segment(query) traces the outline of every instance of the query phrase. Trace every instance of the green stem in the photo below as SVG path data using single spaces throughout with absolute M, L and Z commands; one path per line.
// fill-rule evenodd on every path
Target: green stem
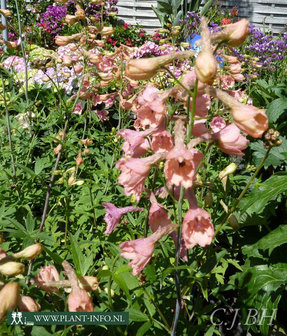
M 195 117 L 196 101 L 198 86 L 198 79 L 196 78 L 195 82 L 194 91 L 192 97 L 193 97 L 192 104 L 191 114 L 188 110 L 189 118 L 189 122 L 187 136 L 187 144 L 190 140 L 194 123 Z
M 168 72 L 178 85 L 182 87 L 188 94 L 188 95 L 193 96 L 193 92 L 186 88 L 174 75 L 167 67 L 163 67 L 163 69 L 164 69 Z

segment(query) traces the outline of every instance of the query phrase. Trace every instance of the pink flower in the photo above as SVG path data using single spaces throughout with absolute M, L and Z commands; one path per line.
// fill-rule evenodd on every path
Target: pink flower
M 97 69 L 102 72 L 106 73 L 110 72 L 114 69 L 118 67 L 115 66 L 115 62 L 113 58 L 110 58 L 106 56 L 104 56 L 101 60 L 101 62 L 96 65 Z
M 145 158 L 137 159 L 139 158 L 122 158 L 118 161 L 116 165 L 117 169 L 122 171 L 118 179 L 118 183 L 124 186 L 124 192 L 126 196 L 134 195 L 137 201 L 139 201 L 141 195 L 144 189 L 145 184 L 145 180 L 148 175 L 151 168 L 151 165 L 161 160 L 164 157 L 160 154 L 155 154 Z
M 165 114 L 156 112 L 152 109 L 147 106 L 141 106 L 137 111 L 137 119 L 135 122 L 134 127 L 137 128 L 144 128 L 148 127 L 155 128 L 161 124 L 164 119 L 165 115 Z
M 128 264 L 133 268 L 132 274 L 135 275 L 139 274 L 149 262 L 152 257 L 155 245 L 158 240 L 162 238 L 163 235 L 167 234 L 175 228 L 172 225 L 167 227 L 161 227 L 155 232 L 147 238 L 142 238 L 131 241 L 127 241 L 120 244 L 120 249 L 122 249 L 121 256 L 127 259 L 133 260 Z
M 151 129 L 147 129 L 149 130 L 138 132 L 140 131 L 135 131 L 128 129 L 121 129 L 118 133 L 122 138 L 126 140 L 123 145 L 122 149 L 124 152 L 126 156 L 139 157 L 145 154 L 149 147 L 148 141 L 144 138 L 151 134 L 153 130 Z
M 180 258 L 181 258 L 186 261 L 188 261 L 187 250 L 183 237 L 181 237 L 180 248 L 179 254 Z M 175 245 L 176 248 L 177 246 L 177 234 L 174 230 L 170 235 L 171 235 Z
M 195 179 L 195 172 L 199 164 L 203 157 L 201 153 L 195 149 L 188 150 L 183 146 L 175 146 L 168 154 L 166 160 L 164 171 L 168 183 L 178 186 L 181 185 L 186 188 L 188 188 L 192 186 Z
M 203 119 L 199 120 L 195 120 L 194 123 L 192 131 L 192 135 L 198 137 L 202 136 L 202 135 L 207 133 L 208 131 L 208 130 L 205 125 L 205 123 L 207 119 Z
M 93 111 L 95 112 L 100 120 L 101 121 L 105 121 L 109 119 L 108 114 L 109 116 L 109 112 L 106 110 L 97 110 Z
M 93 304 L 91 298 L 86 290 L 82 289 L 78 287 L 74 287 L 76 288 L 72 288 L 71 294 L 70 292 L 67 302 L 68 304 L 68 308 L 69 312 L 93 312 L 94 310 Z
M 245 149 L 246 149 L 249 143 L 249 139 L 248 141 L 245 136 L 241 134 L 239 128 L 234 124 L 230 124 L 213 135 L 213 138 L 218 141 L 217 142 L 219 149 L 223 152 L 227 154 L 235 155 L 239 156 L 243 156 L 245 154 L 241 151 Z
M 154 152 L 155 153 L 169 151 L 173 148 L 173 142 L 171 134 L 166 130 L 160 130 L 153 133 L 152 144 L 152 149 Z
M 60 277 L 58 272 L 56 268 L 52 265 L 48 265 L 50 266 L 45 266 L 40 269 L 40 273 L 35 276 L 35 280 L 38 286 L 42 288 L 44 291 L 51 292 L 58 292 L 58 289 L 54 287 L 50 287 L 48 286 L 50 285 L 45 283 L 60 281 Z
M 117 227 L 122 216 L 123 215 L 129 212 L 136 211 L 142 211 L 145 209 L 139 207 L 131 206 L 126 207 L 122 208 L 117 208 L 114 204 L 106 202 L 102 203 L 105 208 L 106 212 L 104 219 L 107 225 L 106 231 L 103 233 L 108 234 L 110 234 Z
M 256 108 L 256 107 L 249 105 L 239 103 L 231 110 L 234 122 L 239 129 L 246 133 L 255 138 L 260 138 L 264 132 L 268 129 L 268 119 L 265 113 L 265 110 Z
M 149 225 L 152 231 L 155 232 L 160 227 L 164 227 L 168 226 L 172 224 L 171 220 L 167 213 L 164 206 L 160 205 L 157 201 L 154 194 L 152 192 L 150 196 L 151 206 L 149 212 Z
M 28 296 L 22 296 L 20 295 L 18 300 L 17 305 L 20 311 L 25 312 L 36 312 L 40 311 L 41 307 L 34 299 Z
M 211 244 L 214 234 L 214 228 L 210 220 L 210 214 L 204 210 L 194 205 L 186 214 L 183 221 L 182 232 L 183 237 L 187 249 L 192 249 L 195 245 L 199 245 L 202 247 Z
M 81 115 L 82 113 L 82 104 L 81 103 L 77 103 L 75 106 L 73 113 L 76 114 Z
M 226 127 L 226 123 L 222 117 L 220 116 L 218 116 L 213 118 L 210 124 L 210 126 L 213 132 L 216 133 L 220 131 L 221 130 Z

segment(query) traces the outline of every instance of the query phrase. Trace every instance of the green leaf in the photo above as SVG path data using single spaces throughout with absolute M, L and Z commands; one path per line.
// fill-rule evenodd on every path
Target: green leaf
M 266 168 L 271 165 L 275 168 L 285 162 L 286 158 L 284 154 L 285 153 L 287 153 L 287 139 L 284 137 L 280 137 L 280 138 L 283 142 L 281 146 L 279 147 L 273 147 L 270 152 L 268 157 L 264 163 L 264 167 Z M 253 160 L 255 165 L 258 166 L 259 164 L 262 160 L 266 152 L 266 149 L 265 149 L 262 141 L 256 141 L 258 142 L 251 143 L 250 146 L 251 149 L 254 150 L 253 156 Z
M 209 0 L 203 7 L 200 13 L 200 15 L 201 17 L 205 15 L 207 13 L 213 2 L 213 0 Z
M 287 99 L 285 98 L 278 98 L 271 102 L 266 111 L 267 117 L 268 115 L 269 122 L 276 122 L 281 115 L 285 112 L 287 111 Z
M 136 334 L 136 336 L 143 336 L 148 332 L 152 325 L 152 323 L 150 322 L 145 322 L 138 330 Z
M 128 310 L 129 314 L 129 320 L 131 321 L 135 321 L 140 322 L 149 321 L 149 317 L 145 314 L 138 310 L 133 308 L 132 308 Z
M 35 222 L 33 218 L 31 213 L 29 212 L 28 212 L 25 222 L 25 224 L 26 228 L 29 233 L 32 233 L 35 228 Z
M 74 236 L 70 233 L 69 235 L 70 237 L 71 245 L 71 249 L 74 265 L 75 263 L 75 267 L 80 276 L 84 276 L 85 275 L 84 270 L 84 263 L 85 257 L 82 252 L 80 248 L 79 250 L 79 245 L 77 241 Z
M 130 303 L 132 301 L 129 291 L 129 289 L 122 275 L 123 274 L 113 274 L 113 279 L 121 289 L 122 289 L 126 296 Z
M 17 163 L 18 168 L 19 167 L 25 172 L 30 175 L 34 178 L 36 175 L 34 172 L 34 171 L 27 167 L 19 163 Z
M 270 257 L 270 255 L 275 248 L 286 243 L 287 243 L 287 225 L 281 225 L 266 235 L 257 242 L 255 244 L 243 246 L 242 251 L 244 254 L 249 256 L 261 258 L 263 257 L 262 253 L 259 252 L 268 250 L 268 254 Z
M 53 252 L 49 249 L 47 247 L 43 246 L 44 251 L 53 259 L 56 264 L 61 265 L 62 265 L 63 260 L 64 261 L 58 254 Z
M 264 209 L 268 202 L 277 198 L 278 195 L 286 191 L 287 191 L 287 172 L 279 172 L 281 173 L 276 173 L 260 185 L 260 187 L 254 189 L 244 198 L 240 202 L 238 206 L 242 212 L 247 212 L 248 214 L 257 213 L 261 213 Z

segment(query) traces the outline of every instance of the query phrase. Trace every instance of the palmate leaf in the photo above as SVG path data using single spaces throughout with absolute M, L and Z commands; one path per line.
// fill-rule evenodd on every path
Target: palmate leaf
M 276 122 L 279 117 L 285 112 L 287 111 L 287 98 L 279 98 L 275 100 L 268 106 L 266 113 L 270 122 Z
M 258 214 L 262 212 L 269 201 L 276 199 L 278 195 L 282 193 L 287 191 L 287 172 L 282 172 L 273 174 L 271 177 L 261 184 L 259 189 L 254 189 L 240 202 L 238 206 L 241 211 L 249 214 L 256 213 Z

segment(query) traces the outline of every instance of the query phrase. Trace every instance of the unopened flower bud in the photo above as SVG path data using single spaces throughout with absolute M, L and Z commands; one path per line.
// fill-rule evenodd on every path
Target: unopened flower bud
M 84 156 L 86 156 L 90 154 L 90 150 L 87 148 L 85 148 L 83 152 Z
M 6 17 L 9 17 L 13 15 L 13 13 L 9 10 L 4 9 L 0 9 L 0 14 L 1 14 Z
M 66 15 L 65 20 L 66 23 L 71 25 L 75 24 L 78 20 L 78 17 L 74 15 Z
M 0 273 L 1 273 L 8 276 L 15 276 L 21 274 L 25 272 L 25 265 L 21 263 L 12 261 L 8 261 L 8 262 L 1 264 L 0 265 Z
M 215 58 L 211 52 L 200 52 L 197 58 L 196 59 L 195 68 L 195 72 L 198 79 L 202 82 L 208 84 L 212 84 L 217 72 L 217 62 Z
M 43 248 L 41 244 L 37 243 L 29 246 L 23 250 L 15 254 L 13 254 L 13 257 L 17 259 L 20 258 L 22 258 L 30 260 L 34 259 L 40 255 L 43 250 Z
M 224 177 L 234 173 L 236 171 L 237 167 L 238 166 L 234 163 L 232 163 L 229 165 L 223 170 L 219 173 L 219 179 L 221 179 L 221 181 Z
M 58 272 L 56 268 L 52 265 L 48 265 L 50 266 L 45 266 L 41 268 L 39 274 L 36 275 L 35 278 L 37 285 L 47 292 L 58 292 L 58 289 L 54 287 L 49 287 L 49 282 L 51 282 L 60 281 L 60 277 Z
M 6 313 L 6 312 L 14 310 L 17 304 L 18 299 L 20 291 L 20 286 L 18 282 L 9 282 L 4 286 L 0 292 L 0 321 Z
M 87 139 L 82 139 L 81 142 L 83 145 L 88 146 L 92 145 L 93 141 L 92 139 L 86 138 Z
M 62 148 L 62 145 L 60 144 L 55 148 L 54 147 L 54 152 L 57 156 L 58 155 Z
M 97 290 L 99 286 L 99 282 L 97 278 L 92 276 L 85 276 L 79 279 L 80 284 L 81 285 L 79 286 L 88 291 L 93 291 Z
M 79 167 L 83 162 L 83 158 L 82 160 L 81 154 L 79 154 L 76 160 L 76 165 Z
M 213 201 L 211 189 L 210 191 L 209 189 L 205 197 L 204 204 L 206 208 L 208 208 L 212 207 Z
M 102 28 L 101 33 L 102 35 L 107 37 L 108 36 L 112 35 L 114 32 L 114 31 L 113 27 L 103 27 L 103 30 Z
M 71 66 L 72 64 L 72 58 L 70 56 L 66 55 L 64 55 L 63 58 L 62 64 L 65 66 Z
M 68 181 L 68 185 L 70 186 L 74 184 L 76 180 L 74 171 L 69 178 Z
M 36 312 L 40 311 L 41 307 L 39 303 L 38 303 L 32 298 L 28 296 L 22 296 L 20 295 L 18 299 L 17 305 L 20 311 L 25 312 Z
M 229 218 L 228 216 L 228 221 L 231 226 L 234 230 L 238 230 L 239 228 L 238 220 L 237 219 L 234 214 L 230 214 Z
M 75 16 L 79 19 L 84 19 L 86 17 L 85 12 L 77 3 L 76 6 L 75 6 L 77 10 L 76 9 Z

